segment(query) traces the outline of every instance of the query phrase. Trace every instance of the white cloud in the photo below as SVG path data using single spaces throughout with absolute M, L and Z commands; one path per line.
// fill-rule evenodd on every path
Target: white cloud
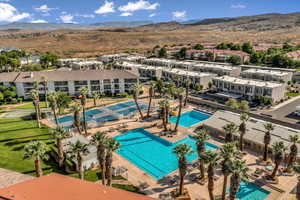
M 231 8 L 236 9 L 244 9 L 248 6 L 240 4 L 234 4 L 236 5 L 231 5 Z
M 123 12 L 125 13 L 121 13 L 120 16 L 126 16 L 124 17 L 130 16 L 134 15 L 133 14 L 129 12 Z
M 174 11 L 176 12 L 172 12 L 173 18 L 176 19 L 182 19 L 186 18 L 186 11 Z
M 115 2 L 105 1 L 105 3 L 96 10 L 95 11 L 96 14 L 102 14 L 113 13 L 115 12 L 114 3 Z
M 45 20 L 39 19 L 37 20 L 32 20 L 31 23 L 49 23 Z
M 153 17 L 156 16 L 156 13 L 153 13 L 148 16 L 151 18 Z
M 11 5 L 7 3 L 0 3 L 0 22 L 14 22 L 19 21 L 23 19 L 28 18 L 31 16 L 29 13 L 24 13 L 26 12 L 21 13 L 14 7 Z
M 87 18 L 95 18 L 95 15 L 91 14 L 77 14 L 74 16 L 78 17 Z
M 10 0 L 0 0 L 0 2 L 10 2 Z
M 60 20 L 64 23 L 75 23 L 77 22 L 73 21 L 74 17 L 73 15 L 67 14 L 66 15 L 62 15 L 60 16 Z
M 54 8 L 50 8 L 45 4 L 43 5 L 39 6 L 41 7 L 37 7 L 34 9 L 38 12 L 47 13 L 52 10 L 56 9 Z
M 143 0 L 139 0 L 135 2 L 129 2 L 125 5 L 119 7 L 118 9 L 122 12 L 132 12 L 140 10 L 154 10 L 158 8 L 159 7 L 159 3 L 155 3 L 151 4 L 149 1 Z

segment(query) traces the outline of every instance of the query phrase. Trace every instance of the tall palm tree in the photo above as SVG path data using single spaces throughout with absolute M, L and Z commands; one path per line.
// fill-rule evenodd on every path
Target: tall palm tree
M 56 112 L 58 108 L 57 105 L 58 96 L 57 92 L 52 92 L 48 94 L 48 98 L 50 105 L 51 109 L 53 113 L 56 124 L 58 126 L 59 124 L 57 116 L 57 112 Z
M 289 159 L 287 167 L 285 171 L 289 172 L 289 174 L 292 170 L 294 164 L 295 164 L 297 157 L 298 152 L 298 148 L 296 144 L 299 143 L 300 139 L 297 135 L 291 136 L 290 134 L 289 140 L 291 144 L 292 142 L 292 145 L 290 147 Z
M 73 105 L 71 109 L 74 114 L 74 125 L 76 128 L 79 134 L 81 134 L 81 123 L 80 112 L 82 108 L 83 107 L 79 104 L 74 104 L 76 105 Z
M 264 127 L 266 131 L 264 137 L 264 153 L 263 160 L 266 161 L 268 160 L 268 147 L 271 141 L 271 133 L 274 129 L 275 128 L 273 124 L 271 123 L 268 123 L 264 124 Z
M 43 175 L 43 169 L 42 171 L 41 161 L 44 159 L 48 159 L 48 157 L 47 153 L 48 149 L 47 145 L 43 142 L 39 141 L 32 141 L 24 146 L 24 151 L 25 151 L 24 155 L 24 159 L 27 159 L 32 158 L 34 161 L 36 173 L 36 176 L 39 177 Z
M 42 79 L 43 86 L 45 98 L 45 102 L 47 109 L 48 107 L 48 97 L 47 99 L 48 95 L 48 91 L 47 86 L 48 88 L 47 84 L 47 80 L 46 77 L 43 76 L 41 79 Z
M 297 180 L 298 178 L 296 189 L 296 199 L 299 200 L 300 200 L 300 175 L 299 177 L 300 171 L 300 162 L 298 162 L 294 165 L 293 169 L 298 175 Z
M 106 150 L 107 150 L 105 163 L 106 165 L 106 171 L 107 185 L 110 186 L 112 185 L 112 162 L 113 164 L 112 152 L 118 150 L 120 147 L 120 143 L 113 138 L 108 138 L 106 142 Z
M 179 196 L 183 194 L 183 191 L 184 179 L 187 172 L 187 161 L 186 156 L 191 154 L 193 153 L 192 148 L 188 145 L 183 143 L 178 145 L 173 149 L 173 153 L 174 153 L 177 155 L 178 159 L 178 164 L 180 180 L 179 188 L 179 192 L 178 194 Z
M 249 119 L 249 115 L 246 113 L 242 113 L 240 116 L 241 123 L 239 127 L 240 139 L 239 143 L 240 151 L 243 151 L 244 149 L 244 135 L 245 135 L 247 130 L 246 125 L 246 123 Z
M 160 105 L 161 111 L 162 120 L 164 128 L 164 131 L 167 131 L 168 128 L 167 127 L 166 117 L 167 113 L 166 108 L 167 104 L 167 100 L 165 99 L 163 99 L 159 101 L 158 104 Z
M 184 104 L 185 108 L 187 106 L 187 102 L 189 94 L 190 84 L 190 80 L 187 79 L 185 82 L 186 89 L 185 90 L 186 94 Z
M 231 200 L 235 200 L 237 194 L 240 188 L 240 183 L 242 179 L 248 179 L 248 175 L 247 174 L 249 170 L 249 169 L 247 166 L 246 161 L 237 159 L 232 161 L 230 168 L 232 174 L 230 182 L 230 192 L 229 199 Z
M 36 117 L 38 128 L 41 128 L 40 120 L 40 116 L 39 101 L 39 91 L 35 89 L 32 89 L 30 92 L 31 100 L 32 98 L 33 104 L 35 109 Z
M 206 147 L 205 142 L 210 138 L 207 131 L 204 129 L 202 129 L 198 131 L 192 136 L 196 141 L 198 157 L 200 165 L 199 164 L 200 175 L 200 179 L 203 179 L 205 176 L 205 169 L 204 162 L 201 158 L 204 154 L 206 151 Z
M 177 88 L 175 91 L 177 98 L 178 96 L 179 102 L 179 109 L 177 118 L 176 123 L 174 130 L 174 132 L 177 132 L 178 127 L 181 115 L 182 109 L 183 97 L 185 89 L 183 88 Z
M 101 96 L 100 93 L 96 92 L 93 92 L 92 95 L 93 100 L 94 104 L 94 107 L 98 106 L 97 105 L 97 100 L 100 99 Z
M 70 143 L 69 145 L 69 149 L 68 149 L 67 153 L 71 158 L 72 159 L 76 160 L 76 167 L 79 174 L 80 179 L 84 180 L 84 171 L 83 162 L 83 158 L 89 154 L 89 152 L 88 148 L 89 144 L 87 144 L 81 143 L 78 139 L 78 141 L 74 143 Z
M 155 88 L 155 82 L 151 81 L 153 82 L 150 82 L 149 95 L 149 101 L 147 113 L 147 117 L 150 117 L 150 112 L 152 101 L 155 91 L 154 92 Z
M 225 142 L 228 143 L 233 142 L 233 133 L 237 132 L 238 128 L 238 126 L 232 122 L 228 124 L 223 127 L 224 130 L 226 134 L 225 137 Z
M 220 150 L 220 155 L 222 159 L 221 164 L 222 168 L 222 172 L 224 176 L 223 187 L 222 196 L 222 200 L 225 200 L 226 198 L 226 192 L 228 180 L 228 176 L 229 176 L 231 172 L 230 170 L 230 166 L 234 158 L 238 152 L 238 150 L 235 143 L 227 143 L 223 145 L 222 146 Z
M 141 119 L 144 119 L 144 117 L 140 107 L 138 103 L 138 98 L 140 94 L 140 93 L 143 89 L 143 86 L 141 84 L 137 83 L 133 85 L 132 88 L 133 92 L 133 96 L 135 103 L 140 115 Z
M 272 145 L 272 149 L 274 154 L 274 158 L 275 166 L 271 175 L 271 178 L 274 179 L 275 179 L 279 166 L 283 160 L 284 158 L 284 153 L 286 150 L 287 149 L 282 141 L 278 142 L 276 142 Z
M 85 133 L 85 135 L 88 135 L 87 128 L 86 116 L 85 114 L 86 110 L 85 106 L 86 108 L 86 102 L 87 96 L 89 93 L 89 92 L 88 88 L 83 87 L 83 88 L 80 89 L 81 101 L 83 118 L 83 126 Z
M 69 135 L 65 129 L 61 126 L 57 126 L 56 128 L 51 130 L 51 133 L 53 137 L 56 141 L 56 146 L 58 150 L 58 153 L 59 167 L 62 167 L 64 163 L 64 156 L 63 145 L 62 140 L 66 138 Z
M 95 145 L 97 148 L 97 157 L 99 164 L 102 176 L 102 184 L 105 185 L 105 165 L 106 147 L 106 143 L 108 138 L 106 137 L 105 133 L 101 132 L 97 132 L 96 134 L 92 136 L 91 144 Z
M 155 83 L 155 92 L 156 90 L 159 94 L 161 98 L 162 96 L 162 92 L 163 94 L 162 89 L 164 86 L 164 84 L 162 80 L 157 80 Z

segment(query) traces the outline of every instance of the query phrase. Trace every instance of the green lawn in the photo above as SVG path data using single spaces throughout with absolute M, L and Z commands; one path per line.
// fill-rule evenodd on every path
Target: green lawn
M 15 107 L 18 109 L 34 109 L 33 103 L 31 102 L 25 102 L 27 103 L 21 104 L 22 105 Z M 40 107 L 42 108 L 46 108 L 46 103 L 44 102 L 40 102 Z
M 296 93 L 290 92 L 285 94 L 289 97 L 296 97 L 300 95 L 300 93 Z
M 14 119 L 0 119 L 0 168 L 10 169 L 11 170 L 30 175 L 35 176 L 34 164 L 33 160 L 24 160 L 23 157 L 24 153 L 23 148 L 25 144 L 33 140 L 40 140 L 44 142 L 49 145 L 53 145 L 54 143 L 49 134 L 49 130 L 46 126 L 40 129 L 36 128 L 36 121 L 32 120 L 25 120 L 18 118 Z M 45 161 L 42 166 L 45 175 L 52 172 L 60 173 L 64 174 L 64 172 L 59 169 L 56 163 L 49 161 Z M 99 180 L 99 170 L 85 172 L 85 179 L 94 182 Z M 133 186 L 117 185 L 114 187 L 122 188 L 126 190 L 135 192 L 139 192 L 138 188 Z M 74 174 L 69 174 L 69 176 L 78 178 L 78 173 Z M 114 179 L 124 179 L 121 177 L 114 177 Z

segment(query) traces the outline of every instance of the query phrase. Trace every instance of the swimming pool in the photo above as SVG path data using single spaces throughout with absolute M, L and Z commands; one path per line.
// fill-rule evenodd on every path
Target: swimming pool
M 178 161 L 176 155 L 172 152 L 174 147 L 181 143 L 185 143 L 191 146 L 194 150 L 193 154 L 187 156 L 188 162 L 191 162 L 198 158 L 196 144 L 194 140 L 190 137 L 187 137 L 175 143 L 171 143 L 142 129 L 136 129 L 125 133 L 114 138 L 121 143 L 121 148 L 116 152 L 129 161 L 148 174 L 156 179 L 160 179 L 172 172 L 178 168 Z M 215 150 L 219 147 L 210 143 L 206 143 L 207 150 Z
M 197 124 L 201 122 L 210 118 L 211 116 L 210 114 L 198 111 L 189 111 L 191 112 L 187 112 L 182 114 L 181 115 L 179 122 L 179 126 L 180 125 L 187 128 Z M 177 117 L 178 116 L 174 116 L 170 118 L 170 122 L 172 123 L 176 123 Z
M 96 122 L 105 122 L 118 120 L 119 119 L 112 115 L 105 115 L 107 116 L 103 116 L 95 119 Z
M 237 194 L 236 198 L 240 199 L 241 200 L 264 200 L 270 193 L 270 192 L 253 183 L 248 182 L 244 181 L 241 181 L 240 185 L 240 189 L 238 193 Z
M 136 106 L 134 107 L 130 107 L 130 108 L 119 111 L 118 110 L 118 114 L 120 114 L 126 116 L 132 113 L 137 111 L 138 110 Z M 141 106 L 140 104 L 140 109 L 142 109 L 142 110 L 147 108 L 147 106 L 142 104 Z
M 129 107 L 135 105 L 135 102 L 133 101 L 129 101 L 127 102 L 121 103 L 110 106 L 107 107 L 107 109 L 114 111 Z

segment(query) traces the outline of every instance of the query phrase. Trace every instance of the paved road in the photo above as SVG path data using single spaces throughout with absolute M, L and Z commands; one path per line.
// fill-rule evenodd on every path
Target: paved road
M 295 107 L 300 105 L 300 99 L 296 99 L 296 100 L 277 109 L 270 111 L 264 111 L 261 113 L 269 115 L 271 115 L 273 119 L 274 118 L 284 121 L 292 123 L 296 123 L 300 124 L 300 117 L 293 115 L 293 113 L 295 110 L 297 108 Z

